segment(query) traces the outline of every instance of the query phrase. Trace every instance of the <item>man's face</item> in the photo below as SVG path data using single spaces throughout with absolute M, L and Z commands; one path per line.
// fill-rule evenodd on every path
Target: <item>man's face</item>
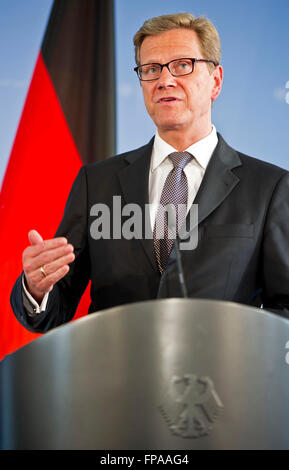
M 160 78 L 149 82 L 141 82 L 146 107 L 149 114 L 156 125 L 161 135 L 167 131 L 174 130 L 186 131 L 192 129 L 192 126 L 204 127 L 211 123 L 211 102 L 220 94 L 222 81 L 222 70 L 220 66 L 215 68 L 214 72 L 210 74 L 206 62 L 196 62 L 192 74 L 179 77 L 173 77 L 165 66 L 163 69 Z M 159 63 L 163 64 L 178 58 L 204 58 L 201 52 L 197 35 L 194 31 L 186 29 L 175 29 L 153 36 L 149 36 L 145 38 L 141 46 L 140 55 L 141 64 L 152 63 Z

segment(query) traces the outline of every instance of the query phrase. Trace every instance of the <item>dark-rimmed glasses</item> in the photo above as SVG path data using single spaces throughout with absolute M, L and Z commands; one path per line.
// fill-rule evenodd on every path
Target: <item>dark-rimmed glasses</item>
M 167 67 L 172 76 L 176 77 L 188 75 L 192 73 L 194 69 L 195 62 L 206 62 L 214 64 L 214 67 L 218 65 L 212 60 L 193 58 L 178 58 L 180 59 L 175 59 L 165 64 L 153 63 L 143 64 L 134 68 L 138 76 L 141 81 L 150 81 L 159 79 L 161 75 L 163 67 Z

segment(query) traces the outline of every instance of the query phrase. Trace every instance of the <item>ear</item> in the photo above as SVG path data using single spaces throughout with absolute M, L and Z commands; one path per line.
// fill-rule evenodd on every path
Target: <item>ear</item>
M 219 66 L 216 66 L 212 74 L 213 81 L 213 86 L 211 96 L 212 101 L 216 100 L 219 95 L 221 91 L 223 79 L 223 68 L 221 65 L 217 65 Z

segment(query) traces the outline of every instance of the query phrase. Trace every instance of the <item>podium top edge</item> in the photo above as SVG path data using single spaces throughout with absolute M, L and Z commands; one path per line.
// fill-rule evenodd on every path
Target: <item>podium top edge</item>
M 104 315 L 106 317 L 126 311 L 132 311 L 137 308 L 151 308 L 156 305 L 167 307 L 176 307 L 182 305 L 190 305 L 195 309 L 199 307 L 203 308 L 207 305 L 209 310 L 213 313 L 217 313 L 213 310 L 220 310 L 220 307 L 227 311 L 230 310 L 230 313 L 234 313 L 239 314 L 241 309 L 243 313 L 258 315 L 264 319 L 271 319 L 275 318 L 279 323 L 284 321 L 288 326 L 288 319 L 267 310 L 235 302 L 229 301 L 196 298 L 166 298 L 164 299 L 149 300 L 115 306 L 91 313 L 79 318 L 55 327 L 36 339 L 4 357 L 3 362 L 7 356 L 8 357 L 15 354 L 20 351 L 31 346 L 31 345 L 43 340 L 43 337 L 48 338 L 56 332 L 60 332 L 64 328 L 71 330 L 78 327 L 79 324 L 83 324 L 86 322 L 92 321 L 96 318 Z

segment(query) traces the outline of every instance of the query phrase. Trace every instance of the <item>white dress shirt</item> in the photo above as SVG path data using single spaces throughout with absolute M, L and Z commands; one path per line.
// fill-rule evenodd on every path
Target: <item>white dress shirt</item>
M 28 291 L 25 284 L 25 277 L 23 273 L 22 280 L 22 285 L 24 294 L 23 297 L 23 303 L 30 316 L 33 316 L 42 312 L 43 311 L 45 311 L 48 299 L 49 293 L 46 293 L 40 305 L 38 303 L 31 295 Z
M 173 163 L 168 157 L 168 154 L 178 151 L 162 139 L 156 131 L 152 153 L 149 176 L 149 192 L 150 214 L 151 227 L 153 232 L 157 208 L 161 198 L 162 190 L 168 175 L 173 168 Z M 188 199 L 187 212 L 188 212 L 194 200 L 202 181 L 206 169 L 215 148 L 218 142 L 218 139 L 215 126 L 213 125 L 210 134 L 204 138 L 190 146 L 186 151 L 192 154 L 194 158 L 185 166 L 184 171 L 187 177 L 188 185 Z M 24 305 L 29 314 L 33 316 L 40 313 L 45 310 L 49 294 L 45 294 L 40 306 L 29 293 L 26 288 L 23 274 L 22 283 L 24 293 L 23 298 Z
M 168 157 L 168 154 L 178 151 L 162 139 L 156 131 L 152 153 L 149 177 L 149 192 L 150 216 L 152 231 L 154 226 L 157 208 L 161 198 L 162 190 L 168 175 L 173 168 L 173 163 Z M 187 212 L 188 212 L 194 200 L 202 181 L 207 166 L 218 142 L 218 139 L 215 126 L 213 124 L 211 132 L 208 136 L 195 143 L 185 150 L 193 155 L 194 158 L 185 166 L 184 171 L 186 175 L 188 183 L 188 197 Z

